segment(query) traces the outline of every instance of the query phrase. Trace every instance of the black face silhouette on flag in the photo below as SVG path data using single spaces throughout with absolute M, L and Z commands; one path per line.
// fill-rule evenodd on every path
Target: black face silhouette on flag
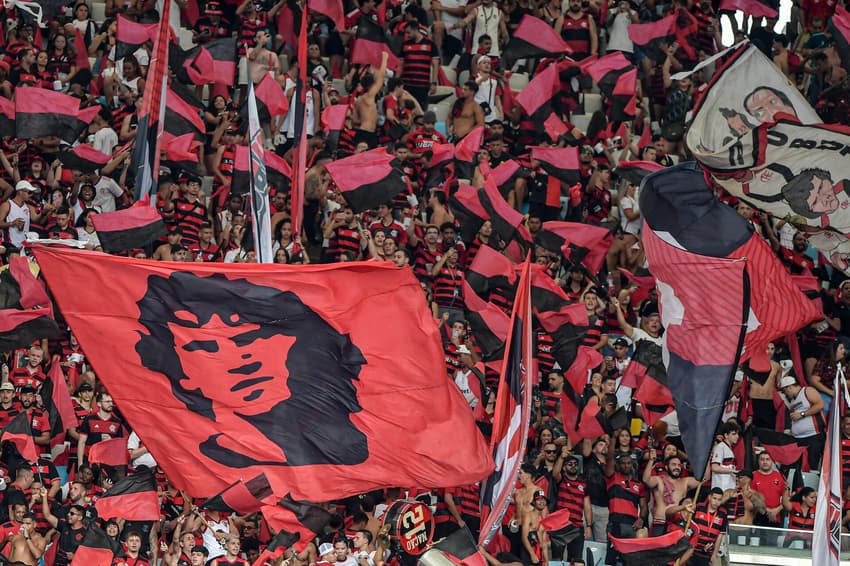
M 280 449 L 280 459 L 261 461 L 254 458 L 249 447 L 220 433 L 211 434 L 198 448 L 203 455 L 223 465 L 238 468 L 261 466 L 356 465 L 369 458 L 366 435 L 351 422 L 351 414 L 361 411 L 354 383 L 366 361 L 358 347 L 310 308 L 295 293 L 215 274 L 205 277 L 177 271 L 168 277 L 149 276 L 147 291 L 138 304 L 141 321 L 156 321 L 160 324 L 143 324 L 150 334 L 140 336 L 136 349 L 145 368 L 165 375 L 171 384 L 173 395 L 191 411 L 231 429 L 252 429 L 246 436 L 259 433 Z M 216 375 L 209 374 L 211 356 L 222 371 Z M 290 392 L 287 398 L 279 401 L 281 388 Z M 276 399 L 266 402 L 270 389 Z M 228 296 L 239 300 L 221 301 Z

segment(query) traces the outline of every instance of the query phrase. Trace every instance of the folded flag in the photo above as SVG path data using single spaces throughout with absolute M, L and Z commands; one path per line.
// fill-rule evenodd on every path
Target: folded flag
M 783 466 L 792 466 L 802 461 L 805 455 L 807 459 L 808 450 L 805 445 L 798 443 L 797 439 L 790 435 L 763 428 L 755 428 L 753 431 L 753 437 L 758 439 L 760 444 L 771 456 L 774 461 Z
M 114 60 L 119 61 L 128 56 L 132 55 L 148 41 L 153 42 L 156 37 L 159 27 L 159 23 L 143 24 L 126 18 L 119 14 L 116 19 L 115 48 Z
M 388 53 L 387 69 L 394 70 L 398 68 L 399 60 L 391 51 L 383 28 L 374 22 L 366 16 L 361 16 L 357 23 L 357 30 L 351 50 L 350 60 L 351 64 L 361 64 L 370 65 L 376 68 L 381 66 L 382 53 Z
M 544 58 L 555 57 L 573 52 L 568 44 L 554 31 L 553 27 L 546 22 L 529 14 L 525 14 L 511 35 L 508 43 L 503 52 L 503 58 L 507 61 L 514 61 L 518 59 L 539 57 Z
M 532 160 L 539 162 L 541 167 L 550 175 L 570 185 L 580 182 L 580 165 L 578 151 L 577 147 L 536 147 L 530 147 Z
M 378 205 L 389 202 L 396 196 L 407 188 L 403 173 L 393 166 L 394 157 L 388 153 L 383 146 L 375 149 L 350 156 L 341 160 L 333 161 L 326 164 L 328 173 L 354 211 L 358 213 L 367 210 L 377 208 Z
M 66 168 L 79 171 L 83 173 L 91 173 L 102 168 L 110 161 L 111 157 L 101 152 L 88 144 L 81 144 L 71 149 L 66 149 L 59 152 L 58 157 L 60 161 Z
M 611 232 L 606 228 L 581 223 L 553 221 L 543 223 L 543 230 L 539 233 L 537 238 L 539 245 L 550 251 L 561 251 L 571 265 L 582 265 L 593 275 L 597 274 L 601 268 L 612 242 Z
M 25 411 L 16 416 L 0 433 L 0 441 L 13 444 L 22 458 L 29 462 L 37 462 L 40 451 L 36 446 L 33 437 L 29 413 Z
M 48 136 L 58 136 L 61 140 L 71 144 L 75 142 L 81 133 L 91 122 L 98 113 L 101 107 L 97 105 L 81 109 L 79 99 L 53 90 L 34 87 L 17 87 L 15 94 L 15 121 L 17 137 L 27 139 Z
M 131 521 L 157 521 L 160 517 L 160 507 L 157 492 L 156 482 L 153 471 L 143 468 L 118 480 L 97 499 L 95 506 L 100 519 L 121 518 Z
M 30 346 L 33 342 L 47 338 L 56 338 L 59 334 L 59 329 L 54 319 L 53 306 L 41 281 L 37 278 L 38 266 L 22 256 L 9 259 L 9 268 L 0 270 L 0 353 Z
M 135 249 L 147 246 L 166 234 L 166 230 L 162 217 L 154 207 L 141 205 L 112 212 L 93 215 L 92 220 L 103 249 L 110 253 Z
M 276 531 L 278 536 L 283 535 L 278 544 L 289 542 L 286 546 L 292 547 L 298 552 L 302 552 L 318 535 L 323 533 L 324 528 L 331 519 L 331 515 L 319 506 L 310 503 L 293 500 L 290 496 L 286 496 L 276 505 L 264 505 L 261 509 L 264 518 L 270 527 Z
M 71 566 L 112 566 L 116 554 L 120 547 L 120 543 L 108 535 L 96 522 L 88 526 L 82 539 L 74 554 L 73 558 L 71 562 Z

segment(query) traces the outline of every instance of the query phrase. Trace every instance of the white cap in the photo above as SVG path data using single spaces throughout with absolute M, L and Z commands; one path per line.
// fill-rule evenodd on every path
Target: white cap
M 459 346 L 458 346 L 455 352 L 459 355 L 464 354 L 471 355 L 472 353 L 467 347 L 467 346 L 463 344 Z
M 320 557 L 331 552 L 333 552 L 334 548 L 334 546 L 330 543 L 325 542 L 321 544 L 318 549 L 318 553 Z
M 797 380 L 794 376 L 786 375 L 780 381 L 779 385 L 780 389 L 783 389 L 790 386 L 797 385 Z
M 31 193 L 38 191 L 32 184 L 25 180 L 19 180 L 15 187 L 16 191 L 20 190 L 24 190 Z

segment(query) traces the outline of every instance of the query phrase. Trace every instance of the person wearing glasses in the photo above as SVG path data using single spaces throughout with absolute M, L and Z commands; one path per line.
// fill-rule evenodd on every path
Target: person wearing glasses
M 70 564 L 77 549 L 83 539 L 86 529 L 84 522 L 85 510 L 83 506 L 75 503 L 68 508 L 64 518 L 58 518 L 51 512 L 48 496 L 48 491 L 42 487 L 41 492 L 42 507 L 46 521 L 59 533 L 58 545 L 55 566 L 64 566 Z M 76 484 L 79 492 L 83 486 Z

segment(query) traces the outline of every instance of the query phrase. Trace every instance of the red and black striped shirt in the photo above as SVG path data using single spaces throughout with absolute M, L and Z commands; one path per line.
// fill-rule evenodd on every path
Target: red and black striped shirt
M 606 478 L 610 514 L 608 519 L 612 522 L 631 523 L 638 519 L 641 498 L 645 497 L 645 489 L 643 483 L 625 475 L 616 472 L 610 477 Z
M 571 480 L 564 475 L 558 487 L 557 504 L 557 509 L 563 509 L 565 508 L 569 510 L 569 524 L 576 527 L 583 527 L 584 504 L 584 500 L 587 496 L 586 491 L 586 484 L 582 479 L 578 478 Z
M 462 270 L 456 267 L 453 268 L 445 265 L 440 270 L 434 279 L 433 286 L 433 293 L 434 299 L 438 306 L 445 308 L 464 309 L 463 288 L 464 274 Z
M 405 41 L 402 46 L 402 55 L 403 61 L 402 80 L 405 86 L 416 88 L 429 87 L 431 80 L 431 67 L 433 59 L 439 56 L 436 46 L 430 39 L 424 38 L 418 42 L 411 40 Z
M 691 526 L 692 536 L 691 541 L 695 554 L 702 557 L 709 557 L 713 554 L 716 544 L 721 533 L 725 532 L 727 523 L 727 513 L 721 508 L 714 512 L 710 512 L 705 505 L 699 506 L 692 519 Z

